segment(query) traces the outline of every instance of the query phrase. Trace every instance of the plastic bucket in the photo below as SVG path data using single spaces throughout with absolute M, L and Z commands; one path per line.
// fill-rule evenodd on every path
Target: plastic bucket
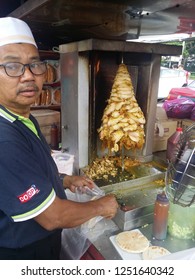
M 73 171 L 74 156 L 66 153 L 58 152 L 57 153 L 53 153 L 52 156 L 57 166 L 59 173 L 63 174 L 72 175 Z

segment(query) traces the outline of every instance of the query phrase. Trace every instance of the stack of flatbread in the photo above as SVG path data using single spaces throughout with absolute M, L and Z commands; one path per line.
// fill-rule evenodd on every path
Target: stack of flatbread
M 150 244 L 149 240 L 139 231 L 137 230 L 134 230 L 130 231 L 125 231 L 118 234 L 115 239 L 117 245 L 123 250 L 130 253 L 140 253 L 144 252 L 149 246 Z
M 127 149 L 141 149 L 145 141 L 145 135 L 144 130 L 145 118 L 143 113 L 136 100 L 131 78 L 126 65 L 124 64 L 120 64 L 113 83 L 111 94 L 106 107 L 103 114 L 101 127 L 98 130 L 100 139 L 103 141 L 103 146 L 114 152 L 120 151 L 123 146 Z

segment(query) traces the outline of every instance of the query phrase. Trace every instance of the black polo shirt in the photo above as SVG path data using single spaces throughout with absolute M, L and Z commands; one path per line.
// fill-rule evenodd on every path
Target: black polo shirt
M 66 199 L 65 193 L 60 179 L 56 165 L 52 157 L 50 148 L 42 134 L 35 118 L 31 114 L 29 119 L 14 115 L 0 105 L 0 195 L 0 247 L 13 248 L 19 248 L 25 246 L 42 239 L 54 233 L 46 230 L 32 219 L 45 210 L 53 201 L 56 195 L 62 199 Z

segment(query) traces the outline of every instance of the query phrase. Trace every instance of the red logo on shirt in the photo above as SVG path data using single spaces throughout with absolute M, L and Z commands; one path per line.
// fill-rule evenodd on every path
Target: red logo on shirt
M 32 197 L 40 191 L 40 189 L 39 191 L 35 185 L 32 185 L 26 192 L 18 196 L 18 200 L 19 199 L 21 203 L 25 203 L 29 201 Z

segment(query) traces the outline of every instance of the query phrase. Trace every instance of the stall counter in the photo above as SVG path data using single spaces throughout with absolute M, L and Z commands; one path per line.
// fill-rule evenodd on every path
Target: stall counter
M 110 239 L 110 237 L 115 235 L 121 231 L 116 225 L 114 228 L 111 220 L 111 229 L 106 230 L 103 234 L 98 237 L 96 241 L 94 241 L 87 251 L 82 257 L 81 259 L 86 259 L 84 260 L 90 259 L 99 260 L 103 259 L 108 260 L 120 260 L 124 259 L 118 252 L 114 246 Z M 176 259 L 180 258 L 179 255 L 175 254 L 177 252 L 185 252 L 184 250 L 187 250 L 186 252 L 191 252 L 187 255 L 191 254 L 193 254 L 192 258 L 195 259 L 195 240 L 188 240 L 180 239 L 173 237 L 168 234 L 166 240 L 160 241 L 153 239 L 152 234 L 152 224 L 150 224 L 140 228 L 138 229 L 150 240 L 151 244 L 151 245 L 160 246 L 165 248 L 172 253 L 174 253 L 175 258 Z M 135 258 L 132 257 L 132 253 L 129 259 L 138 259 L 136 254 L 135 253 Z M 191 251 L 187 251 L 189 250 L 187 249 L 192 249 Z M 185 254 L 181 254 L 184 255 L 184 259 L 185 258 Z M 171 254 L 169 258 L 171 259 Z

